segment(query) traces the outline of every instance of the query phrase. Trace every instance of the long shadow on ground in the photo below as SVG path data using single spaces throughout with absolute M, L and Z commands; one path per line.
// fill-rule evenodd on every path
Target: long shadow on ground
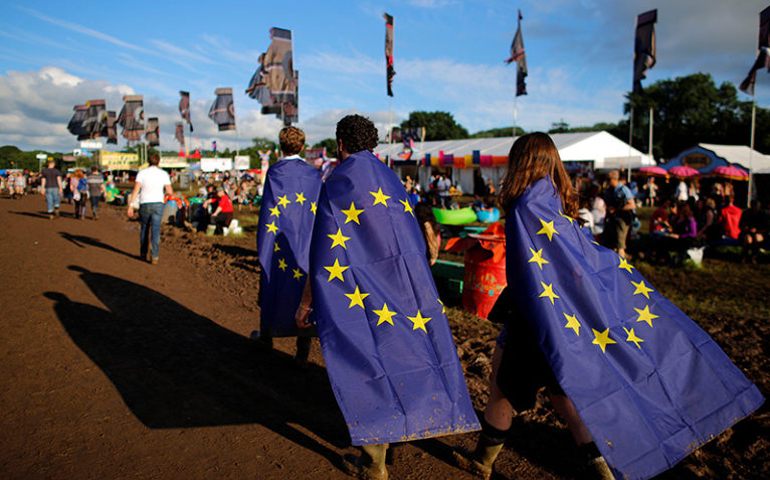
M 141 258 L 137 255 L 132 255 L 124 251 L 103 242 L 95 238 L 83 235 L 76 235 L 66 232 L 58 232 L 61 237 L 79 247 L 84 248 L 83 244 L 100 248 L 127 256 L 131 258 Z
M 297 424 L 339 448 L 349 445 L 345 425 L 335 401 L 324 368 L 313 365 L 307 370 L 296 369 L 290 356 L 277 351 L 260 351 L 252 341 L 226 329 L 152 289 L 109 275 L 71 266 L 107 309 L 72 301 L 61 293 L 47 292 L 46 296 L 55 301 L 54 309 L 70 337 L 104 372 L 114 384 L 133 413 L 149 428 L 177 428 L 258 423 L 295 442 L 332 460 L 337 454 L 288 424 Z

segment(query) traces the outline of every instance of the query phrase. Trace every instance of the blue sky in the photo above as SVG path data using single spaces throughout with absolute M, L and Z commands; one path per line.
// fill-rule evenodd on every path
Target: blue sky
M 258 103 L 243 93 L 269 41 L 269 28 L 276 26 L 294 31 L 295 66 L 300 72 L 300 124 L 311 143 L 334 135 L 335 121 L 350 112 L 368 115 L 383 133 L 391 116 L 385 83 L 383 11 L 395 16 L 395 75 L 392 121 L 398 123 L 414 110 L 448 111 L 471 132 L 512 124 L 516 67 L 504 65 L 517 24 L 517 8 L 523 12 L 522 26 L 529 70 L 527 96 L 517 98 L 518 124 L 526 130 L 546 130 L 561 119 L 574 127 L 621 120 L 624 94 L 630 89 L 635 15 L 657 7 L 658 62 L 643 83 L 701 72 L 709 73 L 719 82 L 741 83 L 756 56 L 759 11 L 766 7 L 766 0 L 694 0 L 617 2 L 612 0 L 468 1 L 441 0 L 246 2 L 219 1 L 151 2 L 137 0 L 129 2 L 25 1 L 6 0 L 0 8 L 0 143 L 69 152 L 79 144 L 65 129 L 74 105 L 105 97 L 109 109 L 119 111 L 125 94 L 144 94 L 146 116 L 160 117 L 162 149 L 175 149 L 174 124 L 178 119 L 178 90 L 191 91 L 193 122 L 199 142 L 208 148 L 212 139 L 227 147 L 248 146 L 253 136 L 276 138 L 282 124 L 272 116 L 261 116 Z M 219 133 L 206 115 L 217 87 L 233 87 L 238 131 Z M 770 109 L 770 74 L 758 73 L 757 104 Z M 748 137 L 734 143 L 748 143 Z

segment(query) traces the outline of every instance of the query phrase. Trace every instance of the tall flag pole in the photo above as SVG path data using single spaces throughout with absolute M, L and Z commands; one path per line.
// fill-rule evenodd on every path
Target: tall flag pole
M 510 52 L 510 57 L 505 61 L 506 65 L 516 61 L 517 66 L 517 74 L 516 93 L 514 99 L 514 109 L 513 116 L 514 120 L 512 136 L 515 137 L 516 132 L 517 110 L 516 105 L 517 97 L 521 95 L 527 95 L 525 79 L 528 74 L 526 59 L 525 50 L 521 28 L 521 21 L 523 17 L 520 10 L 518 10 L 518 23 L 517 30 L 511 45 Z
M 657 21 L 657 8 L 643 13 L 637 16 L 636 21 L 634 55 L 632 93 L 641 95 L 643 91 L 641 83 L 642 79 L 646 78 L 646 71 L 654 66 L 656 62 L 656 41 L 654 25 Z M 633 102 L 631 101 L 629 128 L 629 154 L 626 167 L 627 175 L 627 179 L 630 183 L 630 159 L 633 140 L 633 121 L 634 113 Z
M 756 75 L 756 71 L 764 67 L 770 72 L 770 7 L 766 7 L 759 15 L 760 18 L 758 48 L 758 53 L 757 58 L 748 75 L 740 85 L 740 90 L 752 96 L 752 116 L 750 140 L 748 193 L 747 198 L 747 205 L 749 205 L 752 197 L 753 175 L 753 155 L 755 132 L 756 100 L 755 91 Z

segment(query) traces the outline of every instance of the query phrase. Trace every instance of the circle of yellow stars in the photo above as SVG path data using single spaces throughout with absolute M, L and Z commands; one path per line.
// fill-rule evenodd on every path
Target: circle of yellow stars
M 549 246 L 561 234 L 557 229 L 556 221 L 539 218 L 540 227 L 535 236 L 543 235 L 547 238 Z M 598 345 L 605 354 L 609 345 L 617 344 L 619 342 L 611 337 L 609 328 L 602 331 L 591 328 L 593 338 L 591 344 Z M 529 247 L 530 256 L 526 262 L 534 264 L 540 271 L 544 271 L 544 266 L 551 264 L 542 252 L 548 248 L 536 249 Z M 554 284 L 541 281 L 540 283 L 542 290 L 538 296 L 549 302 L 552 306 L 556 306 L 556 301 L 562 299 L 554 289 Z M 636 322 L 645 322 L 650 328 L 654 328 L 653 321 L 661 316 L 650 311 L 650 304 L 645 304 L 644 308 L 634 308 L 637 314 Z M 579 338 L 581 327 L 584 326 L 575 314 L 563 312 L 566 321 L 564 328 L 570 330 Z M 634 287 L 633 296 L 639 295 L 650 301 L 650 294 L 655 291 L 645 283 L 644 279 L 639 279 L 639 281 L 629 280 Z M 632 343 L 641 350 L 644 340 L 638 336 L 633 328 L 622 327 L 626 335 L 625 341 Z M 624 258 L 618 256 L 618 263 L 617 268 L 626 271 L 628 275 L 633 275 L 634 267 Z M 571 228 L 580 228 L 575 224 L 575 220 L 559 211 L 559 215 L 568 220 Z M 566 222 L 561 225 L 566 226 Z
M 331 240 L 329 249 L 339 253 L 343 250 L 347 250 L 347 245 L 351 238 L 343 233 L 343 227 L 349 229 L 361 224 L 362 216 L 368 208 L 403 208 L 403 213 L 414 217 L 414 211 L 408 198 L 399 199 L 398 203 L 390 202 L 392 195 L 386 195 L 380 186 L 377 191 L 370 191 L 371 199 L 371 204 L 351 202 L 349 208 L 339 210 L 344 216 L 344 223 L 336 232 L 325 235 Z M 376 326 L 388 325 L 395 326 L 395 320 L 401 317 L 405 318 L 411 323 L 412 331 L 420 330 L 427 333 L 426 325 L 434 318 L 425 316 L 419 308 L 413 317 L 396 311 L 386 302 L 377 305 L 370 299 L 366 300 L 370 293 L 362 292 L 356 284 L 353 293 L 342 293 L 348 300 L 348 309 L 361 308 L 366 312 L 368 308 L 376 317 Z M 329 275 L 325 277 L 327 282 L 337 281 L 346 284 L 344 273 L 351 266 L 340 264 L 340 258 L 335 256 L 333 264 L 322 266 Z M 444 315 L 446 309 L 440 299 L 437 299 Z
M 274 206 L 267 209 L 269 213 L 268 218 L 269 222 L 265 224 L 266 229 L 266 234 L 278 235 L 280 229 L 278 223 L 282 214 L 292 203 L 298 204 L 301 208 L 308 208 L 314 216 L 317 210 L 316 202 L 312 202 L 307 199 L 304 192 L 293 192 L 294 198 L 292 202 L 289 198 L 293 193 L 289 193 L 277 197 L 277 202 Z M 306 273 L 300 268 L 289 268 L 286 258 L 277 253 L 282 250 L 277 240 L 273 239 L 273 249 L 274 257 L 277 261 L 277 268 L 286 273 L 290 273 L 293 279 L 301 282 Z M 344 239 L 342 243 L 344 248 Z

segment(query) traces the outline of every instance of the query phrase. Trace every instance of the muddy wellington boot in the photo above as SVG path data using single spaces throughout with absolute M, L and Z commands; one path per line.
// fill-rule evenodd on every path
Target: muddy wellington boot
M 493 464 L 503 447 L 505 439 L 491 438 L 482 433 L 479 438 L 476 448 L 472 452 L 462 448 L 458 448 L 453 451 L 454 460 L 458 467 L 483 479 L 488 480 L 491 478 Z
M 578 449 L 584 460 L 583 470 L 584 474 L 581 478 L 596 480 L 615 480 L 615 479 L 609 467 L 593 441 L 591 443 L 579 446 Z
M 388 473 L 386 467 L 386 453 L 388 448 L 388 444 L 377 444 L 373 445 L 361 445 L 362 453 L 360 457 L 352 457 L 348 455 L 344 456 L 345 472 L 362 480 L 388 480 Z

